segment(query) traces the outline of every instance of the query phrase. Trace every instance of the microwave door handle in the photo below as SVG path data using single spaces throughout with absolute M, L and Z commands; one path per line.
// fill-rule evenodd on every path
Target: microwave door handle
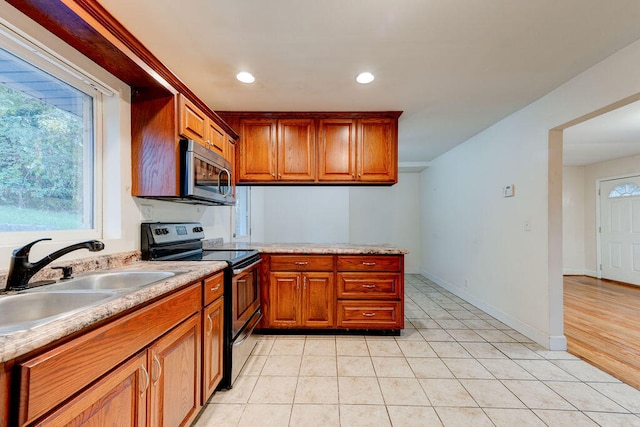
M 219 174 L 218 179 L 218 188 L 221 193 L 221 191 L 220 176 L 224 173 L 226 174 L 227 178 L 227 190 L 224 194 L 223 197 L 228 197 L 232 190 L 231 181 L 231 174 L 228 169 L 223 168 L 222 169 Z

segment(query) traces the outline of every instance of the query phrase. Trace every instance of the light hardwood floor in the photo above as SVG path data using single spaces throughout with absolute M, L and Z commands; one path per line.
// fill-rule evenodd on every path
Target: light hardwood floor
M 564 276 L 564 322 L 569 352 L 586 360 L 628 384 L 640 390 L 640 287 L 583 276 Z

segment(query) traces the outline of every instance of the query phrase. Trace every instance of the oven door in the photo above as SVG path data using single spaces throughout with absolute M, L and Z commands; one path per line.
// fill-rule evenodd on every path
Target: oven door
M 232 307 L 231 314 L 232 330 L 231 339 L 235 339 L 237 335 L 243 327 L 260 307 L 260 294 L 258 278 L 258 266 L 261 262 L 260 259 L 255 262 L 239 270 L 234 270 L 232 280 Z

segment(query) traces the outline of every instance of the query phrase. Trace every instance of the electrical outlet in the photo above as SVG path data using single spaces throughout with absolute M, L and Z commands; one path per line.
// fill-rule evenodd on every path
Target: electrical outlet
M 140 208 L 141 210 L 141 215 L 143 220 L 148 221 L 152 220 L 153 218 L 153 206 L 151 205 L 142 204 Z
M 530 218 L 526 218 L 528 219 L 525 219 L 523 229 L 524 227 L 524 231 L 531 231 L 532 223 L 532 222 Z

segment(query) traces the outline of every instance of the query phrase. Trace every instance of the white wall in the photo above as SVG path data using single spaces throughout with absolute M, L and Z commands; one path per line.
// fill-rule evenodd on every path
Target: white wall
M 499 122 L 431 162 L 430 167 L 422 173 L 422 270 L 425 275 L 473 303 L 543 345 L 558 349 L 567 346 L 563 334 L 561 263 L 550 259 L 557 253 L 561 240 L 548 234 L 550 224 L 559 222 L 562 218 L 550 217 L 549 190 L 560 186 L 561 182 L 549 179 L 561 174 L 561 164 L 555 161 L 550 171 L 549 130 L 640 91 L 640 42 L 636 42 L 564 84 L 547 95 Z M 502 186 L 516 184 L 516 197 L 502 198 Z M 531 231 L 524 231 L 525 222 L 531 224 Z
M 585 167 L 581 166 L 573 166 L 571 167 L 563 167 L 563 274 L 576 274 L 580 275 L 585 274 L 585 209 L 587 209 L 585 202 Z M 591 206 L 594 211 L 596 206 Z
M 383 187 L 331 186 L 307 187 L 286 186 L 270 187 L 251 187 L 252 242 L 305 243 L 344 243 L 367 244 L 390 244 L 409 251 L 405 258 L 405 272 L 414 273 L 419 271 L 420 250 L 419 227 L 419 173 L 400 173 L 398 184 Z
M 126 85 L 32 21 L 5 2 L 0 2 L 0 16 L 5 20 L 44 45 L 118 91 L 115 97 L 105 99 L 105 107 L 111 118 L 104 128 L 104 138 L 103 155 L 107 163 L 104 169 L 104 175 L 101 179 L 105 188 L 103 202 L 104 207 L 102 239 L 106 249 L 99 254 L 115 253 L 125 251 L 139 250 L 140 223 L 142 219 L 139 207 L 140 203 L 153 205 L 152 221 L 165 220 L 181 221 L 192 220 L 202 221 L 208 237 L 224 237 L 227 242 L 231 238 L 230 223 L 231 207 L 207 207 L 138 199 L 131 196 L 131 141 L 130 88 Z M 31 260 L 36 260 L 45 255 L 78 240 L 62 236 L 49 243 L 43 242 L 35 245 L 31 253 Z M 27 237 L 21 238 L 19 233 L 15 233 L 15 239 L 9 244 L 5 238 L 0 245 L 0 270 L 8 268 L 12 250 L 34 239 Z M 97 254 L 82 250 L 66 255 L 65 259 L 89 257 Z M 48 237 L 44 231 L 40 237 Z

